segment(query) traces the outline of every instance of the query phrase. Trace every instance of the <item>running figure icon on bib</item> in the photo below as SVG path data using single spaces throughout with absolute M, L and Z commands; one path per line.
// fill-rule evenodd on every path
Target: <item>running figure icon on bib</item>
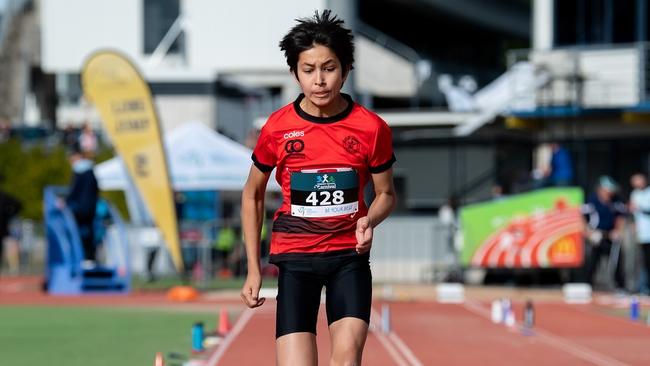
M 324 169 L 302 170 L 291 174 L 291 215 L 310 218 L 329 217 L 354 214 L 359 210 L 358 193 L 359 181 L 357 172 L 350 168 L 337 168 L 335 169 Z

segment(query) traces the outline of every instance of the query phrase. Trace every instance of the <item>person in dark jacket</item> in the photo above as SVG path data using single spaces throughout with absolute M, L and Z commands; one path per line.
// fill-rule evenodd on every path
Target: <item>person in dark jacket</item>
M 618 185 L 610 176 L 600 176 L 595 192 L 587 200 L 583 208 L 583 212 L 586 221 L 585 232 L 590 254 L 587 258 L 586 265 L 586 280 L 594 285 L 594 277 L 601 257 L 606 257 L 613 269 L 614 278 L 618 292 L 626 292 L 626 287 L 624 275 L 623 256 L 621 245 L 626 207 L 617 197 Z
M 94 232 L 93 225 L 99 193 L 98 183 L 93 171 L 94 166 L 93 161 L 85 157 L 78 148 L 73 148 L 69 157 L 73 172 L 73 176 L 68 195 L 65 201 L 66 205 L 72 212 L 77 224 L 84 251 L 84 259 L 88 261 L 95 261 L 95 255 Z
M 4 249 L 4 244 L 5 238 L 9 236 L 9 224 L 11 220 L 20 210 L 22 206 L 20 202 L 15 198 L 7 193 L 0 191 L 0 263 L 2 263 L 3 253 Z

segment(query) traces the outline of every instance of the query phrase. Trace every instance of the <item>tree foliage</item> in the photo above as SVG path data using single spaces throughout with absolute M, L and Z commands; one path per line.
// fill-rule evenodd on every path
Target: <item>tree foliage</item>
M 64 146 L 48 147 L 42 144 L 36 145 L 22 145 L 14 138 L 0 145 L 0 189 L 17 198 L 23 205 L 19 217 L 41 221 L 43 217 L 43 191 L 46 186 L 52 185 L 67 186 L 71 179 L 72 174 L 70 165 L 67 160 L 66 152 Z M 123 216 L 127 213 L 123 192 L 102 192 L 102 196 L 118 207 Z M 113 154 L 111 149 L 104 147 L 98 152 L 97 162 L 103 161 L 111 158 Z

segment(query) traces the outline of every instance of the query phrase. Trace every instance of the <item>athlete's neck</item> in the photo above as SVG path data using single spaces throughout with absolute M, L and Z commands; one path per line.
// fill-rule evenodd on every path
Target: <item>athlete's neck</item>
M 336 99 L 327 105 L 322 107 L 320 107 L 314 104 L 306 97 L 302 98 L 300 102 L 300 108 L 306 113 L 315 117 L 330 117 L 335 116 L 339 114 L 345 110 L 348 106 L 348 101 L 339 93 Z

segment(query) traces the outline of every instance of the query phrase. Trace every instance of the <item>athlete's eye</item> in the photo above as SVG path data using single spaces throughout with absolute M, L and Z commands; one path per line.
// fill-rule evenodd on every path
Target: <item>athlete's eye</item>
M 334 67 L 328 67 L 330 68 L 326 68 L 325 71 L 329 72 L 333 72 L 337 69 Z
M 313 72 L 313 69 L 303 69 L 303 73 L 309 74 L 309 73 Z

